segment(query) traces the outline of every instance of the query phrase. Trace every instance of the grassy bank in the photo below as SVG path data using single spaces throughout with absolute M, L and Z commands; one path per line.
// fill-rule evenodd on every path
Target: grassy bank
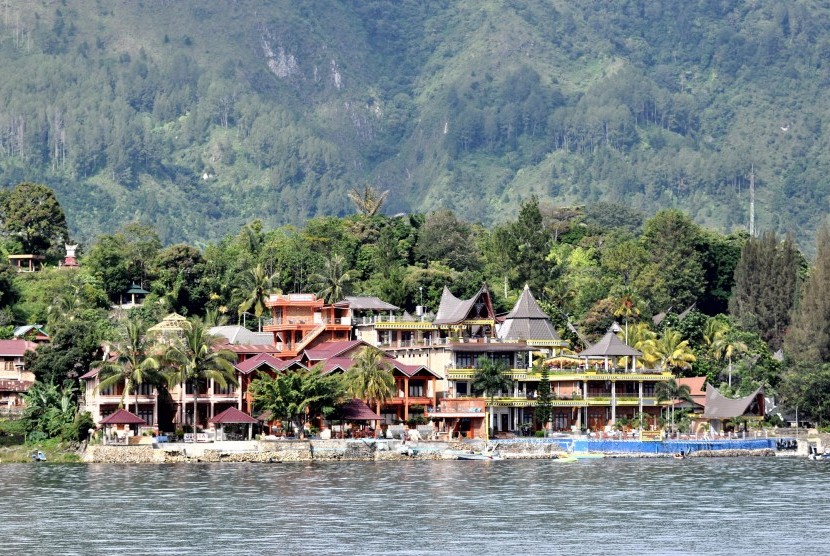
M 31 455 L 33 451 L 41 451 L 45 454 L 47 463 L 73 463 L 80 462 L 81 458 L 77 450 L 77 443 L 68 443 L 53 439 L 35 443 L 24 443 L 20 437 L 0 437 L 0 463 L 19 463 L 32 462 Z

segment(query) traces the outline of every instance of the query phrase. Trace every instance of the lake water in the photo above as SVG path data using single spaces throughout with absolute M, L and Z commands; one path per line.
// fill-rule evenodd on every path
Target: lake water
M 789 458 L 694 458 L 686 460 L 609 459 L 559 463 L 544 460 L 487 462 L 465 461 L 306 464 L 70 465 L 33 464 L 1 465 L 0 554 L 310 554 L 433 553 L 478 554 L 554 553 L 611 554 L 776 554 L 824 552 L 830 521 L 830 463 Z

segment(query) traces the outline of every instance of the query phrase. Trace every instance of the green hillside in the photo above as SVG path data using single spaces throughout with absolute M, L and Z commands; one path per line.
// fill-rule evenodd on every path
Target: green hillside
M 519 200 L 535 193 L 554 204 L 567 205 L 607 200 L 651 211 L 678 206 L 702 224 L 728 231 L 748 224 L 748 174 L 755 167 L 758 228 L 795 232 L 808 249 L 816 226 L 826 213 L 830 168 L 824 120 L 830 118 L 830 6 L 812 1 L 637 1 L 481 0 L 474 2 L 394 0 L 248 1 L 7 1 L 0 11 L 0 169 L 0 184 L 42 181 L 56 189 L 74 234 L 83 240 L 135 220 L 153 224 L 165 242 L 212 240 L 256 217 L 271 225 L 303 222 L 308 216 L 351 212 L 345 191 L 369 183 L 391 191 L 388 212 L 424 211 L 443 206 L 485 224 L 515 216 Z

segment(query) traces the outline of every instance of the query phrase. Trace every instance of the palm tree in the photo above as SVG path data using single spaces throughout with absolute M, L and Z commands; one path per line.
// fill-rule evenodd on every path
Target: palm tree
M 719 361 L 728 361 L 728 383 L 731 388 L 732 364 L 732 360 L 733 356 L 739 353 L 746 353 L 749 349 L 746 343 L 736 337 L 734 332 L 728 322 L 720 319 L 712 318 L 707 322 L 704 332 L 704 341 L 707 345 L 710 355 Z
M 317 288 L 317 295 L 322 298 L 325 302 L 330 304 L 339 301 L 343 298 L 345 289 L 347 285 L 354 277 L 356 273 L 351 270 L 344 270 L 345 260 L 342 255 L 336 254 L 324 262 L 324 266 L 322 272 L 311 274 L 309 280 L 313 287 Z
M 382 207 L 389 193 L 388 189 L 382 192 L 372 186 L 366 185 L 362 190 L 352 189 L 347 193 L 348 197 L 353 203 L 358 211 L 364 216 L 371 217 L 377 215 Z
M 354 358 L 350 367 L 346 373 L 346 387 L 349 394 L 356 398 L 362 399 L 375 404 L 378 415 L 382 405 L 395 394 L 395 381 L 383 354 L 379 349 L 368 346 L 361 349 Z
M 278 278 L 278 273 L 269 275 L 262 264 L 258 264 L 254 268 L 247 271 L 242 275 L 241 284 L 235 291 L 242 299 L 238 307 L 238 313 L 240 316 L 252 309 L 258 320 L 266 309 L 266 303 L 273 288 L 273 283 Z
M 477 362 L 476 369 L 473 376 L 472 385 L 473 392 L 482 392 L 489 397 L 488 407 L 492 408 L 494 404 L 494 400 L 495 396 L 498 391 L 510 391 L 513 387 L 514 382 L 509 374 L 509 367 L 503 360 L 495 361 L 484 357 L 480 357 Z
M 626 344 L 628 344 L 629 336 L 629 319 L 633 317 L 636 318 L 640 316 L 640 311 L 637 305 L 637 300 L 633 290 L 629 288 L 625 290 L 618 299 L 618 305 L 613 314 L 618 317 L 622 316 L 624 318 L 625 326 L 625 336 L 624 340 Z
M 684 340 L 680 332 L 670 329 L 666 329 L 660 338 L 654 342 L 654 347 L 655 353 L 659 358 L 659 365 L 662 370 L 668 370 L 672 368 L 687 369 L 691 367 L 691 363 L 695 361 L 696 357 L 689 345 L 688 340 Z
M 145 335 L 147 325 L 141 320 L 127 320 L 124 324 L 119 339 L 110 345 L 110 350 L 114 357 L 97 363 L 95 366 L 99 369 L 99 383 L 97 387 L 98 392 L 122 382 L 124 386 L 120 406 L 125 406 L 125 398 L 129 396 L 131 391 L 135 393 L 135 412 L 138 413 L 138 388 L 141 384 L 155 382 L 159 379 L 158 370 L 160 366 L 158 359 L 150 354 L 152 344 Z
M 343 384 L 340 376 L 331 374 L 325 375 L 322 371 L 322 364 L 309 369 L 304 369 L 283 373 L 279 373 L 274 376 L 262 375 L 251 383 L 250 390 L 256 408 L 270 411 L 273 417 L 286 421 L 290 428 L 295 427 L 300 431 L 304 430 L 306 421 L 318 415 L 326 415 L 331 413 L 337 405 L 343 402 Z
M 198 405 L 199 385 L 212 380 L 224 387 L 229 383 L 237 384 L 234 374 L 235 353 L 226 349 L 219 349 L 219 345 L 224 343 L 224 339 L 210 334 L 208 327 L 201 319 L 193 318 L 183 329 L 182 335 L 171 344 L 164 355 L 165 361 L 169 366 L 168 370 L 164 373 L 170 387 L 180 383 L 183 390 L 182 396 L 181 421 L 183 425 L 185 415 L 184 398 L 185 388 L 188 383 L 192 385 L 194 398 L 193 432 L 195 433 L 198 419 Z
M 675 404 L 674 400 L 680 399 L 685 401 L 692 402 L 690 387 L 684 384 L 678 384 L 674 377 L 667 381 L 657 383 L 655 387 L 655 392 L 658 403 L 666 401 L 672 402 L 670 407 L 671 421 L 671 427 L 673 433 L 674 431 Z
M 656 343 L 657 335 L 651 329 L 647 323 L 641 322 L 630 328 L 629 335 L 629 345 L 642 352 L 643 355 L 638 359 L 638 362 L 651 368 L 661 360 L 656 349 Z M 626 360 L 625 365 L 628 365 Z

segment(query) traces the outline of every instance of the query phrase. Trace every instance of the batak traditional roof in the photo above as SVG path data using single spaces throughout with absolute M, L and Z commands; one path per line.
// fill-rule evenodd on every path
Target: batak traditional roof
M 22 357 L 26 351 L 33 351 L 37 348 L 38 344 L 30 341 L 17 338 L 18 339 L 0 340 L 0 357 Z
M 597 342 L 578 354 L 581 357 L 611 357 L 634 356 L 642 356 L 641 352 L 629 346 L 619 339 L 614 332 L 609 331 Z
M 294 366 L 305 367 L 298 359 L 280 360 L 266 353 L 261 353 L 253 357 L 245 360 L 236 364 L 235 367 L 238 371 L 244 374 L 249 374 L 264 366 L 269 367 L 276 371 L 282 371 Z
M 362 421 L 380 420 L 381 418 L 378 414 L 373 411 L 362 400 L 354 399 L 346 403 L 342 406 L 343 420 Z
M 511 312 L 504 317 L 504 321 L 498 329 L 498 335 L 500 339 L 519 340 L 548 340 L 559 341 L 560 337 L 551 323 L 548 316 L 540 307 L 531 292 L 527 284 Z
M 99 424 L 106 425 L 131 425 L 135 424 L 140 425 L 145 425 L 146 421 L 134 414 L 124 409 L 119 409 L 110 415 L 99 421 Z
M 486 286 L 482 286 L 475 295 L 468 299 L 462 300 L 454 296 L 445 285 L 442 295 L 437 313 L 433 323 L 438 325 L 443 324 L 457 324 L 469 318 L 484 318 L 495 319 L 491 302 L 489 295 L 489 291 Z M 486 314 L 481 315 L 481 311 L 477 311 L 478 315 L 470 315 L 480 298 L 483 305 L 481 308 Z
M 741 398 L 735 399 L 726 398 L 712 384 L 707 384 L 706 391 L 706 398 L 703 416 L 706 418 L 717 419 L 728 419 L 741 416 L 747 413 L 759 394 L 763 394 L 763 388 L 759 387 L 756 391 L 749 395 Z M 758 407 L 758 413 L 763 415 L 763 407 Z M 759 404 L 763 404 L 762 400 Z
M 375 296 L 346 296 L 342 301 L 335 303 L 335 307 L 347 307 L 352 310 L 367 311 L 394 311 L 399 309 L 399 307 L 386 302 Z
M 234 407 L 231 407 L 213 417 L 209 421 L 210 423 L 219 424 L 254 424 L 258 423 L 258 420 Z

